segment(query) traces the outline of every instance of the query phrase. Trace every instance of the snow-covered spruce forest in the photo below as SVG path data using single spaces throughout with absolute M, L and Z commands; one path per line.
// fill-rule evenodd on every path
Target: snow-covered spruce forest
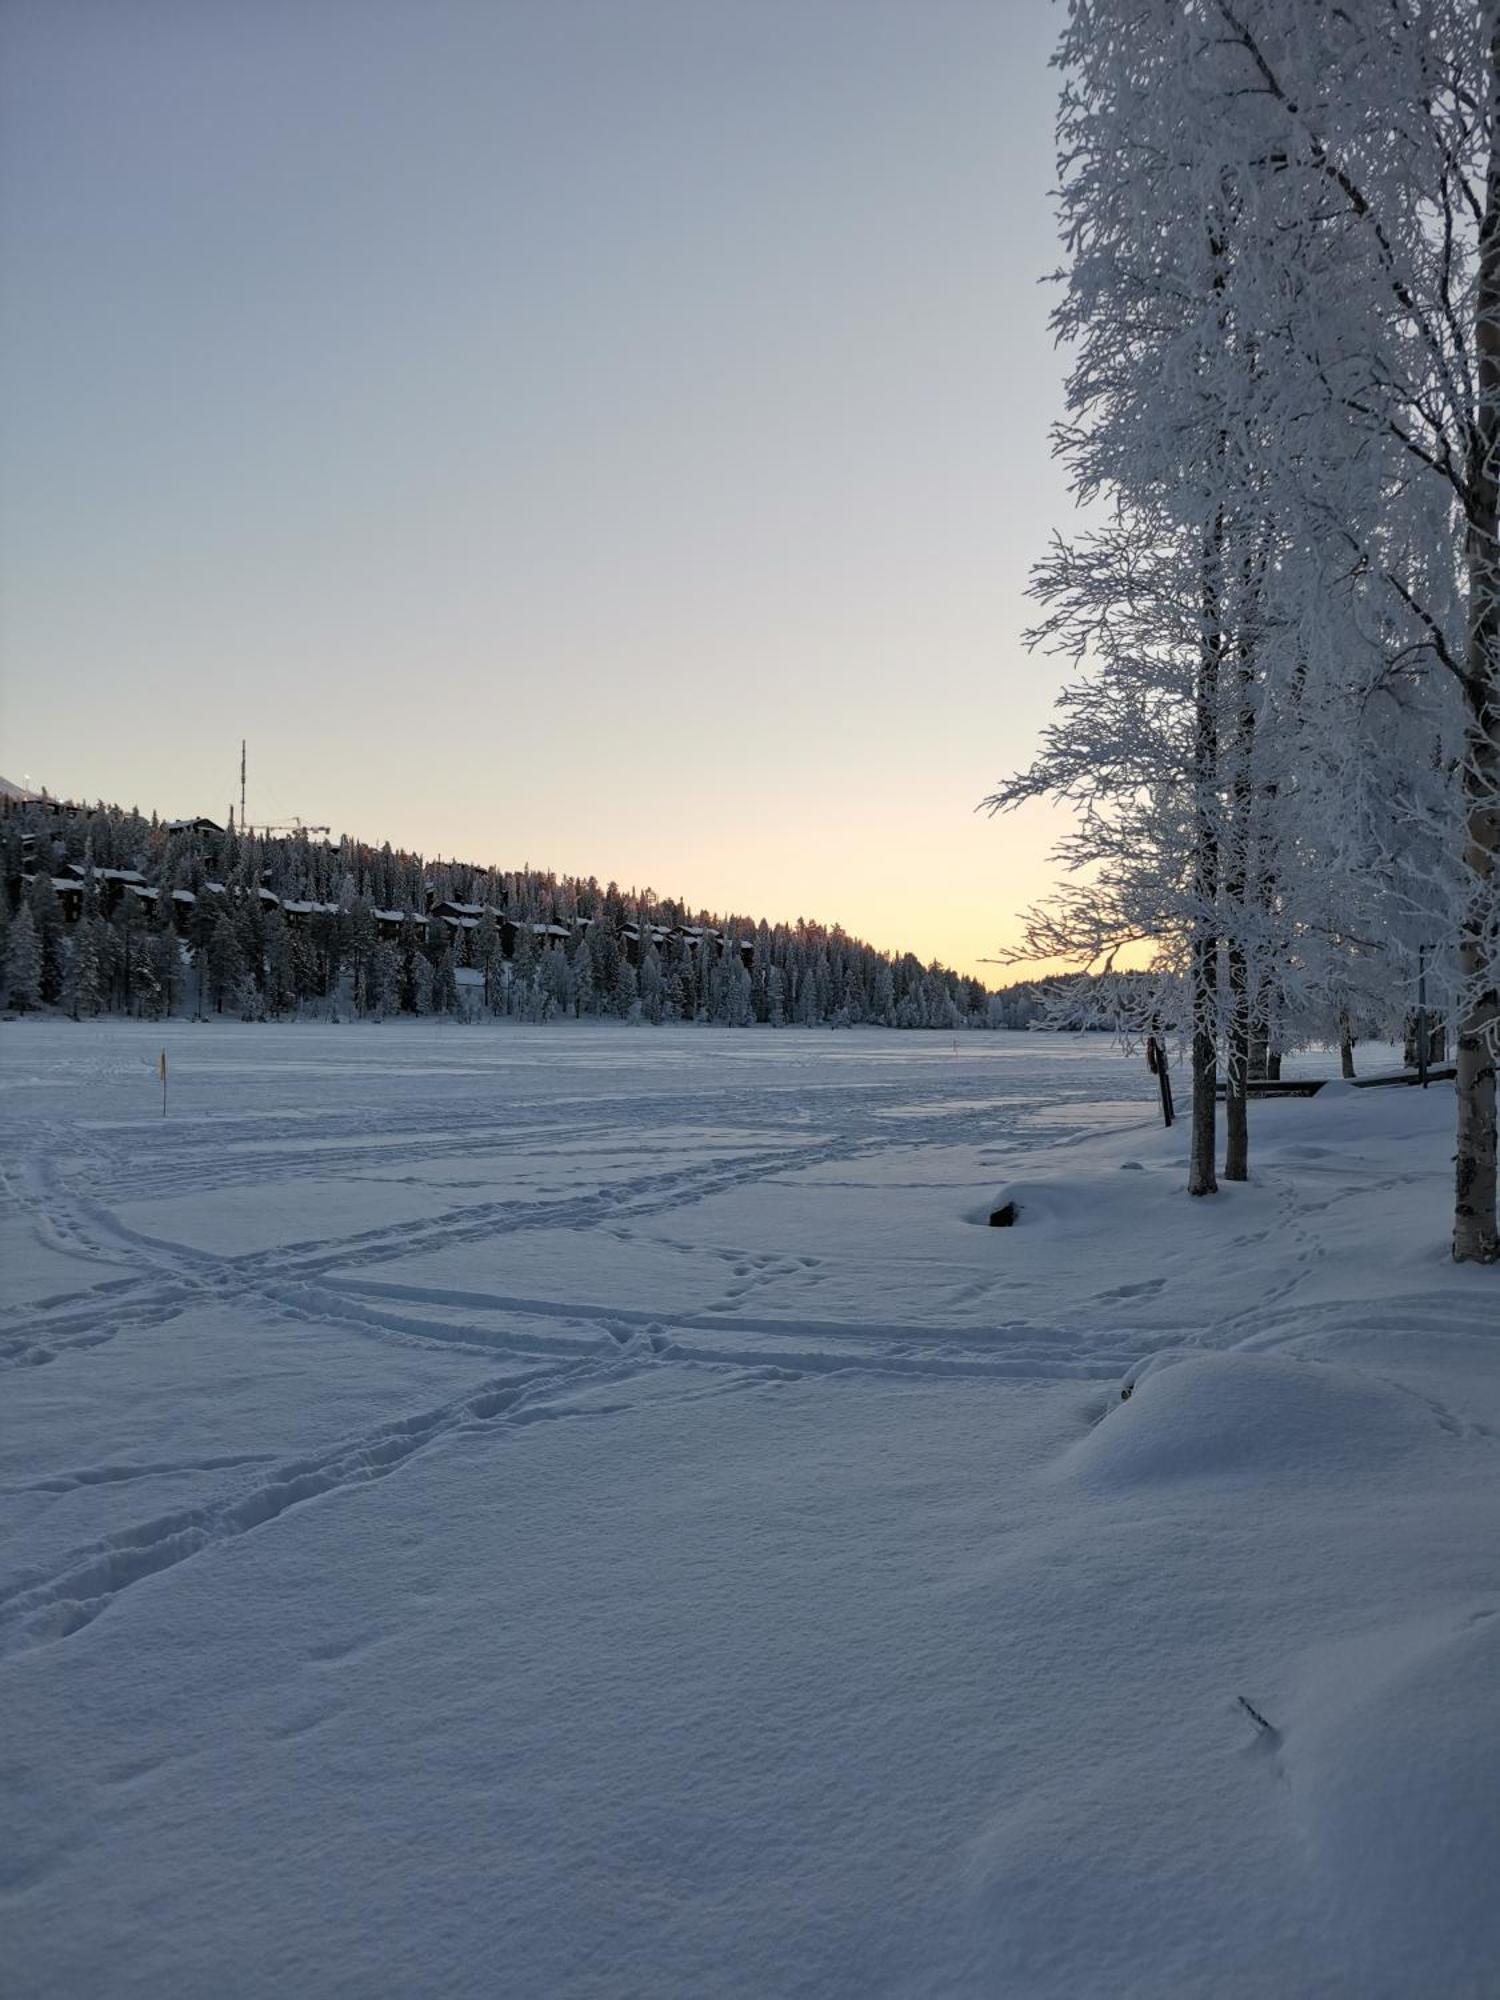
M 3 803 L 5 999 L 13 1009 L 58 1008 L 76 1019 L 110 1012 L 161 1019 L 185 1009 L 253 1021 L 293 1016 L 504 1016 L 534 1022 L 572 1016 L 770 1026 L 861 1025 L 944 1030 L 1023 1027 L 1040 1011 L 1040 989 L 1028 983 L 999 994 L 938 964 L 880 952 L 836 928 L 692 911 L 682 902 L 528 869 L 502 872 L 344 840 L 334 843 L 143 817 L 136 811 L 6 797 Z
M 1184 1027 L 1193 1065 L 1192 1193 L 1217 1187 L 1216 1086 L 1226 1084 L 1223 1175 L 1249 1174 L 1248 1098 L 1286 1045 L 1390 1029 L 1422 995 L 1453 1026 L 1457 1106 L 1454 1255 L 1483 1263 L 1496 1259 L 1496 1063 L 1500 1026 L 1500 14 L 1475 0 L 1362 0 L 1332 9 L 1297 0 L 1074 0 L 1060 39 L 1059 194 L 1065 263 L 1054 325 L 1070 356 L 1068 411 L 1055 440 L 1085 508 L 1085 531 L 1056 543 L 1036 573 L 1037 645 L 1072 673 L 1035 761 L 996 789 L 996 811 L 1051 794 L 1077 809 L 1064 892 L 1029 916 L 1028 952 L 1098 968 L 1150 954 L 1157 979 L 1125 988 L 1119 1013 L 1136 1031 Z

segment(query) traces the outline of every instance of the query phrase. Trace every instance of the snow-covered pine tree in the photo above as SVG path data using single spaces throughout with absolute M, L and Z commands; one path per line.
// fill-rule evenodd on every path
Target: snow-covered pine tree
M 494 1011 L 496 1002 L 496 973 L 503 955 L 502 936 L 494 909 L 487 904 L 480 918 L 474 934 L 474 964 L 482 972 L 484 980 L 483 995 L 486 1012 Z
M 31 885 L 29 903 L 40 951 L 40 999 L 42 1004 L 53 1005 L 61 999 L 66 968 L 63 912 L 51 875 L 49 862 L 38 870 Z
M 174 927 L 171 902 L 163 892 L 157 917 L 149 935 L 146 954 L 153 990 L 154 1010 L 158 1018 L 165 1018 L 173 1012 L 181 993 L 182 973 L 181 946 Z
M 99 1012 L 103 997 L 103 977 L 99 934 L 102 926 L 96 913 L 86 911 L 76 926 L 70 940 L 61 1002 L 74 1020 L 91 1018 Z
M 6 957 L 6 996 L 8 1005 L 19 1010 L 30 1010 L 42 1005 L 42 949 L 31 907 L 24 901 L 9 927 Z
M 273 908 L 266 915 L 263 926 L 264 988 L 266 1010 L 274 1019 L 294 1008 L 296 1001 L 293 952 L 287 922 L 281 910 Z
M 570 1002 L 573 1012 L 580 1017 L 595 1012 L 595 971 L 589 931 L 584 930 L 579 935 L 570 965 Z
M 238 1000 L 240 984 L 247 971 L 235 923 L 229 912 L 221 909 L 214 918 L 206 949 L 209 1002 L 221 1014 L 227 1005 L 234 1009 Z
M 621 952 L 616 972 L 611 998 L 611 1011 L 622 1020 L 640 1019 L 639 987 L 636 971 L 625 955 Z

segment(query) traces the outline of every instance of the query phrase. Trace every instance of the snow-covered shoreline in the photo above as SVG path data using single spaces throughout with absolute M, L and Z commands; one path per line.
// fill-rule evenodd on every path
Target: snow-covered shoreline
M 1181 1133 L 1161 1132 L 1146 1075 L 1089 1037 L 702 1036 L 694 1031 L 173 1028 L 169 1117 L 153 1089 L 159 1029 L 36 1023 L 0 1039 L 7 1116 L 0 1688 L 11 1721 L 0 1970 L 16 1994 L 312 1993 L 1476 1993 L 1492 1990 L 1500 1798 L 1500 1297 L 1492 1274 L 1447 1260 L 1451 1093 L 1346 1091 L 1256 1108 L 1256 1178 L 1205 1203 L 1182 1197 Z M 1002 1187 L 1021 1204 L 1014 1230 L 978 1224 Z

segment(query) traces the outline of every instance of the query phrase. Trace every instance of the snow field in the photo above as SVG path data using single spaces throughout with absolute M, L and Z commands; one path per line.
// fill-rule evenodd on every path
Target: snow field
M 174 1028 L 170 1117 L 151 1096 L 158 1037 L 125 1024 L 25 1024 L 0 1046 L 7 1147 L 0 1455 L 0 1698 L 11 1721 L 0 1845 L 0 1984 L 17 1995 L 246 1994 L 1486 1994 L 1500 1959 L 1500 1722 L 1494 1697 L 1500 1640 L 1500 1312 L 1492 1276 L 1444 1260 L 1451 1095 L 1345 1092 L 1257 1109 L 1255 1182 L 1190 1204 L 1145 1071 L 1087 1039 L 669 1031 Z M 1016 1229 L 975 1226 L 1003 1189 L 1022 1204 Z

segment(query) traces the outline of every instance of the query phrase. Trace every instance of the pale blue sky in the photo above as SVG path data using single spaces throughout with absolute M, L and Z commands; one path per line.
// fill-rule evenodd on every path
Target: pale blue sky
M 1020 649 L 1026 570 L 1067 508 L 1046 435 L 1061 398 L 1040 276 L 1058 261 L 1050 213 L 1053 7 L 1040 0 L 8 0 L 0 14 L 1 662 L 5 772 L 65 792 L 222 815 L 235 789 L 240 735 L 251 738 L 251 817 L 302 817 L 441 853 L 595 873 L 773 917 L 807 914 L 968 966 L 1011 930 L 1014 910 L 1044 879 L 1045 816 L 995 826 L 971 809 L 1045 721 L 1055 675 Z

